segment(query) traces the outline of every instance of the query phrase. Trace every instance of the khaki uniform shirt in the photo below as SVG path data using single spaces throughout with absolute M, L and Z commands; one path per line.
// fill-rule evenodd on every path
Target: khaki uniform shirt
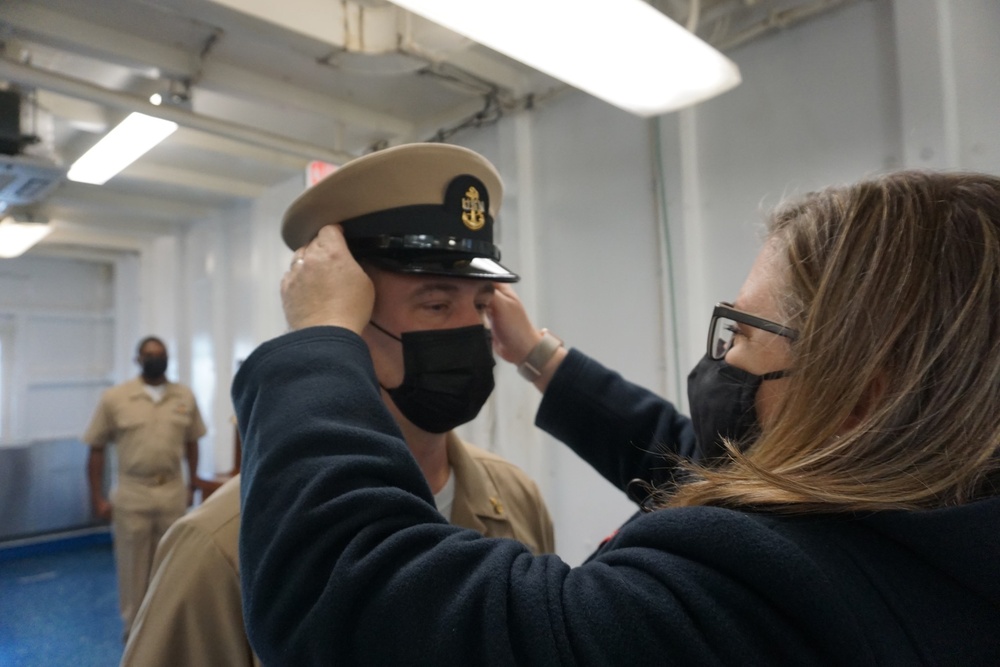
M 534 554 L 555 553 L 554 531 L 552 521 L 536 483 L 515 465 L 496 455 L 460 440 L 454 432 L 449 432 L 446 437 L 448 458 L 455 477 L 455 495 L 452 506 L 451 522 L 455 525 L 473 529 L 488 537 L 507 537 L 523 542 Z
M 143 379 L 135 378 L 105 391 L 83 438 L 84 442 L 92 447 L 104 448 L 113 441 L 117 447 L 118 472 L 117 487 L 112 498 L 114 506 L 135 511 L 145 511 L 178 504 L 186 507 L 187 491 L 183 479 L 181 463 L 185 455 L 185 443 L 195 441 L 207 432 L 191 389 L 176 383 L 165 383 L 163 397 L 155 403 L 145 389 Z
M 250 648 L 243 625 L 238 556 L 240 501 L 239 475 L 218 489 L 203 505 L 175 523 L 163 538 L 157 550 L 149 589 L 134 623 L 121 663 L 122 667 L 171 667 L 182 664 L 186 667 L 260 667 Z M 535 554 L 552 553 L 555 545 L 552 521 L 537 486 L 523 471 L 498 456 L 461 441 L 454 433 L 447 433 L 448 458 L 455 474 L 455 497 L 453 501 L 452 524 L 479 531 L 488 537 L 510 537 L 525 543 Z

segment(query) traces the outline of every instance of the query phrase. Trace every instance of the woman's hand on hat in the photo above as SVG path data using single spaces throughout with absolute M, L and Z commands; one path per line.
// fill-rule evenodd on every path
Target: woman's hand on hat
M 494 349 L 498 355 L 506 361 L 516 364 L 521 363 L 534 346 L 541 340 L 542 335 L 531 323 L 523 304 L 511 286 L 504 283 L 494 283 L 495 291 L 489 309 Z
M 296 251 L 290 267 L 283 278 L 281 286 L 282 301 L 287 322 L 292 330 L 315 326 L 340 326 L 360 334 L 369 321 L 374 301 L 374 287 L 368 276 L 352 256 L 346 244 L 342 230 L 337 224 L 324 226 L 310 243 Z

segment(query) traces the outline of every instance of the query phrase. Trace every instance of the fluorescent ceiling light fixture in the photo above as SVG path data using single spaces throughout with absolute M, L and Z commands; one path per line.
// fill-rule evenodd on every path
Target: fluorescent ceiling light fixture
M 133 112 L 73 164 L 67 174 L 67 178 L 73 181 L 101 185 L 132 163 L 175 131 L 178 127 L 176 123 L 139 113 Z
M 39 241 L 51 232 L 51 227 L 45 223 L 20 223 L 9 217 L 0 222 L 0 258 L 11 258 L 20 256 Z
M 739 68 L 728 58 L 642 0 L 391 0 L 394 4 L 627 111 L 642 116 L 652 116 L 701 102 L 740 84 Z

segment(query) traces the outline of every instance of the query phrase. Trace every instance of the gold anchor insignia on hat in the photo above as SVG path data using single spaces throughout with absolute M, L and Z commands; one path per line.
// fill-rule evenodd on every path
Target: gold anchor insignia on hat
M 493 507 L 494 511 L 497 515 L 504 516 L 504 510 L 503 505 L 499 498 L 495 497 L 490 497 L 489 500 Z
M 485 208 L 484 204 L 480 199 L 478 190 L 474 187 L 469 187 L 462 200 L 462 221 L 465 226 L 473 231 L 481 229 L 485 223 Z

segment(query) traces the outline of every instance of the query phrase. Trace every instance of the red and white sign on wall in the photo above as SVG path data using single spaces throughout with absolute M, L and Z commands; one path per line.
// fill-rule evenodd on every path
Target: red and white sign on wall
M 312 161 L 307 165 L 306 180 L 306 188 L 311 187 L 334 172 L 339 166 L 321 161 Z

